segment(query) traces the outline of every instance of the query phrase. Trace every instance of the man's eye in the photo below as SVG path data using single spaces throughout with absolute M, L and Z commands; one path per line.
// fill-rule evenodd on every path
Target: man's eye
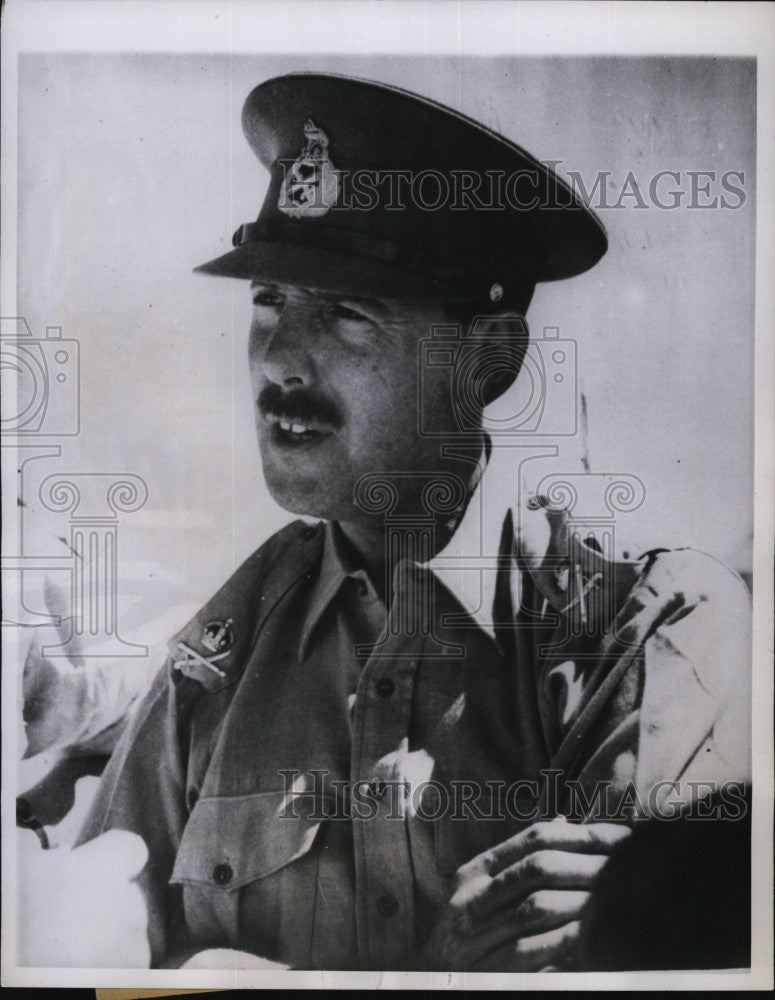
M 273 307 L 282 306 L 284 301 L 283 297 L 274 291 L 263 289 L 255 289 L 252 294 L 252 301 L 254 306 Z
M 343 320 L 363 323 L 370 322 L 368 317 L 362 313 L 343 304 L 334 302 L 328 305 L 328 313 L 330 317 Z

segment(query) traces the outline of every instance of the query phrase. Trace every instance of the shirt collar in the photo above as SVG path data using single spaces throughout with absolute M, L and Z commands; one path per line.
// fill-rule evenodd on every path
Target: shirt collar
M 348 578 L 358 581 L 359 588 L 365 588 L 361 593 L 361 599 L 382 603 L 386 618 L 389 613 L 364 569 L 356 565 L 346 551 L 341 529 L 336 522 L 325 522 L 323 545 L 323 554 L 318 575 L 314 582 L 307 612 L 301 630 L 298 651 L 299 662 L 303 662 L 308 654 L 313 633 L 324 613 L 337 596 L 342 586 Z M 391 584 L 394 599 L 400 595 L 416 595 L 418 586 L 423 586 L 417 580 L 418 575 L 428 574 L 439 579 L 454 596 L 462 609 L 472 617 L 487 633 L 492 634 L 492 627 L 485 609 L 472 602 L 471 596 L 461 584 L 459 572 L 441 572 L 433 559 L 426 565 L 404 557 L 394 567 Z M 474 570 L 478 583 L 481 569 L 478 565 Z
M 568 512 L 552 513 L 542 505 L 525 504 L 518 521 L 511 510 L 507 510 L 498 553 L 498 566 L 517 567 L 531 578 L 549 607 L 560 613 L 571 612 L 578 605 L 581 615 L 587 606 L 586 594 L 594 587 L 617 607 L 642 570 L 644 554 L 638 546 L 631 546 L 628 552 L 619 551 L 603 554 L 575 537 L 568 538 Z M 355 577 L 374 601 L 380 600 L 365 571 L 354 564 L 345 551 L 339 526 L 333 521 L 325 524 L 323 556 L 300 637 L 299 661 L 305 658 L 312 633 L 326 609 L 336 596 L 346 579 Z M 446 559 L 437 557 L 424 566 L 403 558 L 395 568 L 392 581 L 394 594 L 406 589 L 408 577 L 420 572 L 429 572 L 438 577 L 467 613 L 489 634 L 493 635 L 492 610 L 488 604 L 476 599 L 481 588 L 482 567 L 476 558 L 460 556 L 460 561 L 450 568 Z M 557 562 L 552 553 L 567 552 L 575 575 L 567 581 L 556 573 Z M 525 544 L 530 551 L 533 539 L 537 544 L 531 558 L 525 558 Z M 518 540 L 514 534 L 514 521 L 521 527 Z
M 310 599 L 309 608 L 302 627 L 299 644 L 298 655 L 300 663 L 305 659 L 313 632 L 325 611 L 337 595 L 344 582 L 349 578 L 359 581 L 359 586 L 365 588 L 366 599 L 380 600 L 366 572 L 354 564 L 344 549 L 341 530 L 336 522 L 325 523 L 323 555 L 318 575 L 314 583 Z
M 341 529 L 335 521 L 325 522 L 323 556 L 318 577 L 314 583 L 308 611 L 301 631 L 298 654 L 300 663 L 305 659 L 312 634 L 326 609 L 334 599 L 347 578 L 354 578 L 367 589 L 362 598 L 380 601 L 371 581 L 363 569 L 355 565 L 349 557 L 344 547 Z M 393 595 L 406 589 L 408 578 L 419 572 L 428 571 L 434 574 L 433 559 L 425 567 L 408 559 L 403 559 L 395 566 L 391 583 Z M 492 446 L 489 436 L 485 432 L 482 453 L 475 473 L 469 486 L 469 498 L 475 492 L 481 477 L 489 462 Z M 465 610 L 470 611 L 470 603 L 463 600 L 462 604 Z M 451 589 L 459 598 L 464 596 Z

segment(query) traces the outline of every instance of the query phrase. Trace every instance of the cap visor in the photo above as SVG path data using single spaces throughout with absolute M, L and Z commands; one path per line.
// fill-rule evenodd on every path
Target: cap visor
M 471 290 L 430 276 L 419 275 L 379 261 L 322 248 L 267 241 L 255 241 L 243 245 L 194 269 L 198 273 L 288 285 L 363 297 L 447 301 L 464 301 L 471 298 Z

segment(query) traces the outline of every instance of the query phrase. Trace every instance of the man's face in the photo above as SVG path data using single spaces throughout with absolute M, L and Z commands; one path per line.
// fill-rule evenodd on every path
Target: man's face
M 418 414 L 419 342 L 430 335 L 432 324 L 444 321 L 441 307 L 342 296 L 290 286 L 252 283 L 253 315 L 250 334 L 249 357 L 264 474 L 272 496 L 281 506 L 295 513 L 346 521 L 363 517 L 354 503 L 354 486 L 364 474 L 412 471 L 432 473 L 453 466 L 441 459 L 439 438 L 420 435 Z M 425 411 L 432 407 L 434 428 L 456 430 L 451 398 L 449 370 L 427 370 L 424 377 Z M 403 509 L 415 503 L 408 481 L 396 477 Z

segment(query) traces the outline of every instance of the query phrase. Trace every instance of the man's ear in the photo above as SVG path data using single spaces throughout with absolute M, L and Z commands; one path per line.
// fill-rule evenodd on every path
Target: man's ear
M 482 407 L 487 406 L 508 390 L 516 379 L 522 366 L 529 339 L 529 331 L 524 317 L 514 312 L 505 312 L 500 314 L 475 317 L 465 340 L 466 350 L 461 353 L 461 362 L 455 374 L 459 392 L 481 403 Z

